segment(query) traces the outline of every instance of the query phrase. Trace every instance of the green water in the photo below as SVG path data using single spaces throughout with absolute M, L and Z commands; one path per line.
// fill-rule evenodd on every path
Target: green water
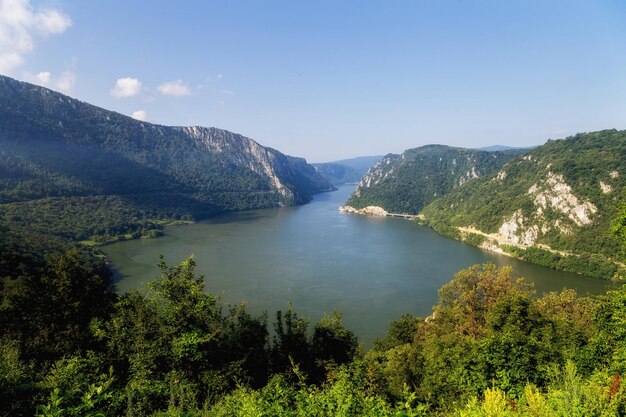
M 516 273 L 534 283 L 538 292 L 574 288 L 583 293 L 597 294 L 607 290 L 607 282 L 573 274 L 556 271 L 488 252 L 438 235 L 428 228 L 417 226 L 405 219 L 363 217 L 339 212 L 337 207 L 344 202 L 354 187 L 345 186 L 335 192 L 318 195 L 312 203 L 300 207 L 273 209 L 223 215 L 201 223 L 168 229 L 163 237 L 151 240 L 136 240 L 117 243 L 103 248 L 120 276 L 117 286 L 120 291 L 141 287 L 145 282 L 158 276 L 158 254 L 164 254 L 168 263 L 174 264 L 193 254 L 198 265 L 197 270 L 206 276 L 206 287 L 231 304 L 246 300 L 250 311 L 257 313 L 267 310 L 271 319 L 277 309 L 286 309 L 290 300 L 301 315 L 315 320 L 334 309 L 343 313 L 345 324 L 369 345 L 375 337 L 383 337 L 390 321 L 405 313 L 427 316 L 437 300 L 437 290 L 459 270 L 478 263 L 492 262 L 501 265 L 511 265 Z

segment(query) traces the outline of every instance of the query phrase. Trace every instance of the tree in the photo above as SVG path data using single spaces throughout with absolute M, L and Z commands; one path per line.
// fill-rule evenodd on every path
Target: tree
M 309 343 L 307 332 L 309 321 L 304 319 L 299 318 L 290 302 L 287 310 L 283 315 L 282 311 L 277 311 L 274 326 L 275 333 L 270 351 L 271 368 L 273 373 L 289 375 L 294 364 L 298 365 L 300 370 L 309 375 L 313 367 L 310 341 Z
M 19 340 L 24 357 L 29 360 L 34 359 L 39 363 L 55 361 L 65 355 L 75 353 L 90 346 L 89 322 L 94 318 L 107 316 L 111 310 L 115 296 L 111 289 L 109 272 L 103 268 L 89 264 L 78 250 L 72 250 L 61 256 L 55 256 L 48 259 L 45 269 L 42 273 L 20 277 L 10 291 L 5 291 L 4 305 L 1 311 L 3 331 L 14 340 Z
M 341 314 L 335 311 L 330 315 L 324 315 L 320 321 L 314 326 L 314 332 L 311 343 L 315 369 L 313 377 L 314 381 L 321 382 L 328 368 L 350 363 L 354 358 L 357 353 L 358 345 L 357 338 L 354 333 L 345 327 L 342 322 L 342 318 Z

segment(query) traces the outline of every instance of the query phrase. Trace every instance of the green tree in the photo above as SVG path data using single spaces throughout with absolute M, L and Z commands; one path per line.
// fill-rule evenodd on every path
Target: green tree
M 355 357 L 357 353 L 358 345 L 357 336 L 343 325 L 341 313 L 333 312 L 332 315 L 324 315 L 320 321 L 315 325 L 313 336 L 311 341 L 312 353 L 315 363 L 313 378 L 318 383 L 322 381 L 327 369 L 333 368 L 339 365 L 350 363 Z
M 310 344 L 307 332 L 309 321 L 298 317 L 298 316 L 290 302 L 287 312 L 277 311 L 274 326 L 275 333 L 273 337 L 273 341 L 270 351 L 270 356 L 272 373 L 287 375 L 291 375 L 294 364 L 298 365 L 300 370 L 309 375 L 313 368 L 312 348 Z

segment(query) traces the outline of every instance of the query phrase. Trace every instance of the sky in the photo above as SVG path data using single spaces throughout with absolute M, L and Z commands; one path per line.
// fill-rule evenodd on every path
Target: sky
M 310 162 L 322 162 L 367 155 L 381 155 L 433 143 L 470 147 L 494 145 L 529 146 L 581 132 L 613 128 L 626 130 L 626 0 L 395 0 L 391 1 L 341 0 L 206 0 L 170 1 L 0 0 L 0 74 L 43 85 L 81 100 L 143 120 L 158 124 L 213 126 L 240 133 L 287 154 L 304 157 Z

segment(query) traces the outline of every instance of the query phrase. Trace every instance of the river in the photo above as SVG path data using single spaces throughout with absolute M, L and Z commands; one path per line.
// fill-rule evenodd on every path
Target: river
M 206 289 L 221 295 L 225 302 L 233 304 L 245 300 L 252 313 L 269 312 L 270 324 L 277 309 L 285 310 L 291 301 L 300 316 L 311 318 L 313 323 L 324 314 L 337 310 L 343 314 L 345 324 L 359 336 L 360 340 L 369 346 L 376 337 L 383 337 L 390 321 L 405 313 L 428 316 L 437 300 L 437 289 L 453 278 L 454 273 L 473 264 L 491 262 L 500 265 L 511 265 L 516 273 L 534 284 L 538 292 L 575 288 L 581 293 L 598 294 L 606 290 L 609 282 L 553 270 L 485 251 L 436 234 L 431 229 L 416 225 L 407 219 L 370 217 L 338 212 L 338 206 L 347 200 L 354 186 L 341 186 L 338 191 L 316 195 L 312 202 L 303 206 L 226 214 L 199 223 L 166 229 L 165 236 L 156 239 L 119 242 L 103 248 L 118 275 L 117 288 L 121 291 L 142 287 L 147 281 L 158 277 L 158 256 L 163 253 L 167 262 L 173 266 L 192 254 L 197 263 L 197 271 L 205 275 Z

